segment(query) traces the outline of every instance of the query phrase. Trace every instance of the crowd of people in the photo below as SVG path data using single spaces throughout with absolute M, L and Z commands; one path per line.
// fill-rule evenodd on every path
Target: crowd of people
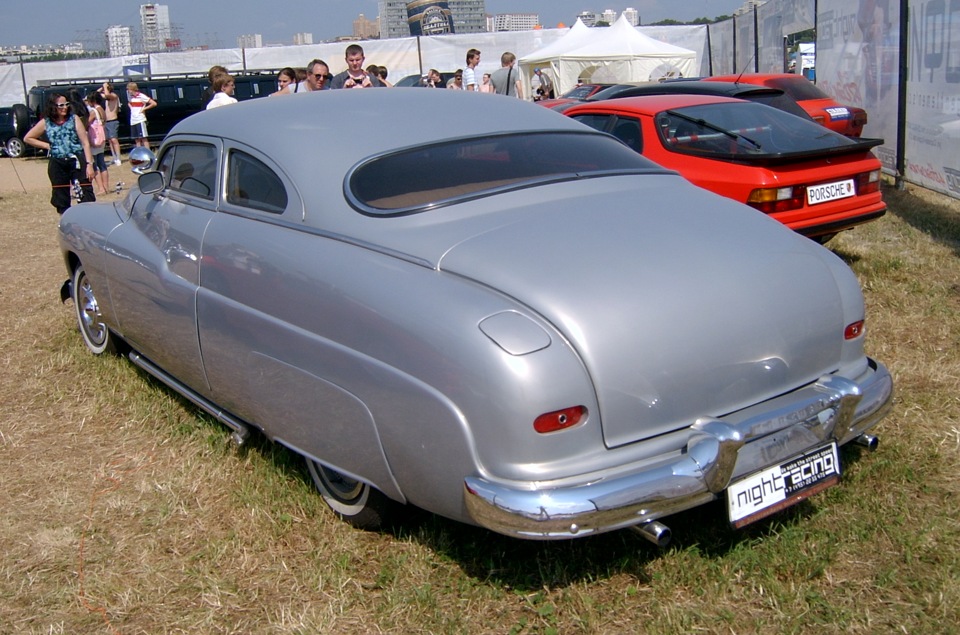
M 95 201 L 97 195 L 106 195 L 109 190 L 108 165 L 120 166 L 121 160 L 118 132 L 121 101 L 110 82 L 104 82 L 99 89 L 82 98 L 76 89 L 50 95 L 42 118 L 24 137 L 24 142 L 49 154 L 48 174 L 52 188 L 51 203 L 60 215 L 71 205 L 71 196 L 80 202 Z M 323 90 L 392 87 L 386 67 L 372 64 L 364 67 L 365 55 L 361 45 L 351 44 L 345 50 L 346 71 L 331 76 L 329 64 L 319 59 L 313 59 L 302 69 L 284 68 L 277 74 L 278 90 L 270 96 L 285 95 Z M 492 73 L 485 73 L 478 79 L 476 69 L 480 62 L 482 52 L 472 47 L 466 53 L 465 68 L 457 70 L 446 83 L 438 70 L 432 69 L 422 77 L 419 86 L 452 89 L 511 96 L 524 99 L 520 74 L 516 69 L 516 56 L 509 51 L 501 54 L 501 68 Z M 136 82 L 129 82 L 126 87 L 131 133 L 135 146 L 149 148 L 146 112 L 158 105 L 154 99 L 140 91 Z M 208 70 L 209 84 L 202 97 L 202 107 L 207 110 L 238 103 L 234 96 L 235 80 L 227 68 L 217 65 Z M 539 69 L 534 70 L 540 82 L 534 100 L 553 97 L 552 81 Z M 111 160 L 107 161 L 104 154 L 109 147 Z

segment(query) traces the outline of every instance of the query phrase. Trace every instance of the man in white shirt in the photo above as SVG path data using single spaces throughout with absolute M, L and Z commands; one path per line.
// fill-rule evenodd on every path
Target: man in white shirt
M 463 72 L 463 85 L 465 90 L 475 92 L 479 92 L 479 83 L 477 79 L 475 70 L 480 61 L 481 52 L 475 48 L 471 48 L 466 55 L 466 67 Z
M 157 106 L 157 102 L 150 97 L 140 92 L 137 83 L 133 82 L 128 82 L 127 87 L 128 104 L 130 111 L 130 119 L 131 135 L 135 140 L 136 146 L 144 147 L 150 150 L 146 121 L 147 123 L 146 111 Z

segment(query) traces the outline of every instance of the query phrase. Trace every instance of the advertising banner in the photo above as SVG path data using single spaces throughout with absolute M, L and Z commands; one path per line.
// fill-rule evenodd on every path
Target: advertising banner
M 451 11 L 446 1 L 430 0 L 416 0 L 407 4 L 408 23 L 410 28 L 411 36 L 425 36 L 442 35 L 454 33 L 454 25 Z

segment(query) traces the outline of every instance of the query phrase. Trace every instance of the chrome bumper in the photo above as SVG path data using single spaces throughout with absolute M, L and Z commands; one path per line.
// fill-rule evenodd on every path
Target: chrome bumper
M 884 365 L 871 361 L 872 373 L 859 383 L 838 376 L 825 376 L 812 385 L 721 420 L 704 417 L 691 426 L 689 441 L 679 454 L 641 469 L 611 477 L 598 477 L 578 485 L 553 487 L 543 483 L 502 483 L 479 477 L 466 477 L 464 485 L 466 510 L 478 525 L 510 536 L 541 540 L 562 539 L 619 529 L 648 522 L 711 501 L 724 491 L 732 479 L 783 461 L 834 439 L 840 446 L 859 437 L 887 414 L 892 404 L 892 378 Z

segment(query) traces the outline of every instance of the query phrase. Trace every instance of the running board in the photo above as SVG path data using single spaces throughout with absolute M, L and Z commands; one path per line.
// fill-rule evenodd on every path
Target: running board
M 170 388 L 196 405 L 232 430 L 231 438 L 237 446 L 242 446 L 251 434 L 251 425 L 236 418 L 200 395 L 165 372 L 136 351 L 131 351 L 128 356 L 131 362 L 165 384 Z

